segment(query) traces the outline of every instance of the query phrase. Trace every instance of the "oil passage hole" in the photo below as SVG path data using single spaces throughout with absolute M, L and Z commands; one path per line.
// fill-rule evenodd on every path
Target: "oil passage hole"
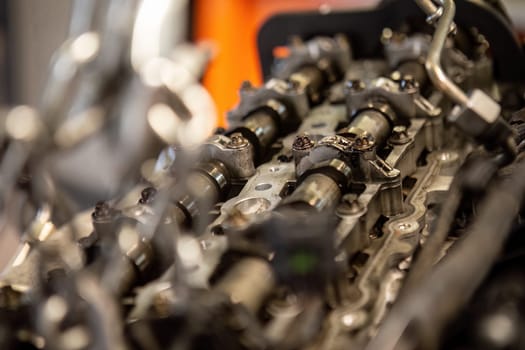
M 255 190 L 258 191 L 264 191 L 269 189 L 272 188 L 272 185 L 268 183 L 261 183 L 263 184 L 259 184 L 255 186 Z
M 221 225 L 217 225 L 211 228 L 211 233 L 214 235 L 220 236 L 224 235 L 224 230 L 222 226 Z

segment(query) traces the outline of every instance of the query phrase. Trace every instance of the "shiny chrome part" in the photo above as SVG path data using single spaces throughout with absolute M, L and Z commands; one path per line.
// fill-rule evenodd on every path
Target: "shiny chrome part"
M 204 163 L 198 166 L 198 169 L 204 172 L 213 179 L 220 192 L 223 190 L 229 185 L 229 175 L 228 171 L 225 166 L 225 165 L 217 161 L 210 162 Z

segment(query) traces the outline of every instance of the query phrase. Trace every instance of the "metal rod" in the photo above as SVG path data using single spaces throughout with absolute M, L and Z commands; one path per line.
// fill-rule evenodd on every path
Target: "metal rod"
M 446 40 L 455 15 L 455 4 L 453 0 L 440 0 L 443 10 L 438 22 L 425 65 L 429 77 L 436 88 L 444 93 L 456 103 L 465 106 L 468 102 L 468 97 L 445 73 L 441 65 L 441 57 Z M 417 4 L 426 12 L 434 8 L 434 14 L 438 9 L 431 0 L 416 0 Z
M 415 0 L 419 7 L 429 16 L 435 15 L 439 9 L 438 8 L 434 3 L 432 0 Z

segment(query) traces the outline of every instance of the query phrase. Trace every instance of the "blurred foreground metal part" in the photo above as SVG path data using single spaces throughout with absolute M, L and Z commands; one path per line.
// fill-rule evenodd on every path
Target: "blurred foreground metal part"
M 8 108 L 1 115 L 0 202 L 2 231 L 16 231 L 22 243 L 0 279 L 0 349 L 9 349 L 403 349 L 520 349 L 524 347 L 525 299 L 523 220 L 525 125 L 525 76 L 513 57 L 501 53 L 501 41 L 522 58 L 522 48 L 513 41 L 510 26 L 499 2 L 386 0 L 376 9 L 360 13 L 289 14 L 269 20 L 259 36 L 263 70 L 268 76 L 263 86 L 242 83 L 239 104 L 228 113 L 229 129 L 216 129 L 212 99 L 198 82 L 210 57 L 205 47 L 183 42 L 188 2 L 175 0 L 107 1 L 75 1 L 69 39 L 57 50 L 41 106 Z M 290 41 L 269 69 L 264 50 L 282 36 L 282 18 L 289 19 Z M 477 22 L 455 11 L 467 8 L 485 17 Z M 493 32 L 485 32 L 490 21 Z

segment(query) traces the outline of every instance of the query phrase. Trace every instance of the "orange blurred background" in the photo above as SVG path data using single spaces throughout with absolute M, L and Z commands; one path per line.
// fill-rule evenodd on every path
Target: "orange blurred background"
M 248 80 L 258 86 L 261 82 L 261 75 L 258 62 L 256 40 L 258 29 L 271 15 L 282 12 L 318 9 L 322 6 L 334 9 L 344 9 L 375 5 L 379 0 L 196 0 L 194 10 L 194 34 L 197 41 L 210 41 L 216 51 L 204 79 L 204 83 L 216 102 L 220 125 L 225 127 L 225 113 L 230 109 L 235 106 L 238 100 L 238 91 L 242 81 Z

